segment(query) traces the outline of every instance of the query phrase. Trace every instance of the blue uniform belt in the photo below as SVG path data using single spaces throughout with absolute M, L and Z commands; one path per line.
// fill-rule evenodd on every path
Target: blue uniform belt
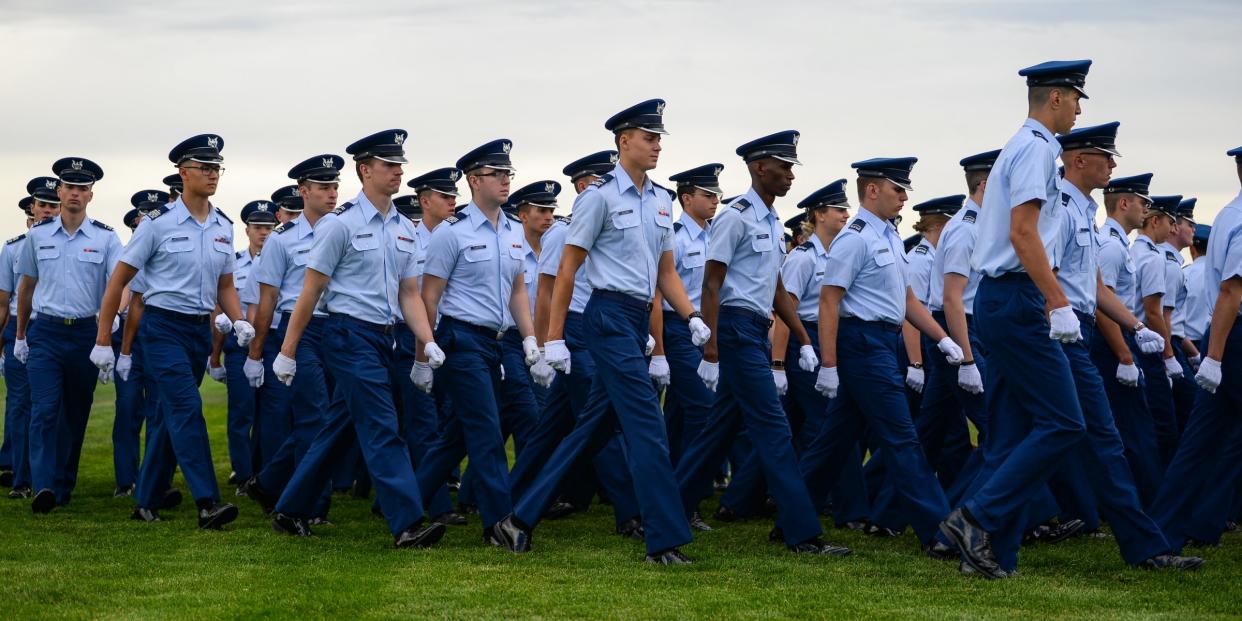
M 900 324 L 893 323 L 885 321 L 871 320 L 865 320 L 854 317 L 840 317 L 839 322 L 839 326 L 847 326 L 869 328 L 877 328 L 895 333 L 900 332 L 901 328 Z
M 448 316 L 442 316 L 440 319 L 441 324 L 458 326 L 468 330 L 474 331 L 494 340 L 501 340 L 504 336 L 504 331 L 479 325 L 464 321 Z
M 96 322 L 96 316 L 89 316 L 77 318 L 65 317 L 60 317 L 43 314 L 40 314 L 37 318 L 38 321 L 67 325 L 72 325 L 80 323 L 90 322 L 92 323 Z
M 1096 319 L 1095 315 L 1091 314 L 1090 315 L 1082 312 L 1075 309 L 1074 312 L 1079 319 L 1081 323 L 1094 327 L 1096 323 Z
M 158 315 L 167 317 L 171 319 L 189 323 L 202 324 L 208 323 L 211 318 L 211 314 L 190 314 L 177 312 L 154 306 L 145 306 L 145 312 L 149 312 Z
M 628 294 L 610 290 L 597 289 L 592 292 L 592 296 L 598 296 L 602 298 L 617 301 L 633 307 L 641 309 L 650 312 L 653 306 L 651 302 L 642 300 Z
M 746 317 L 761 322 L 765 322 L 770 327 L 772 323 L 772 318 L 768 315 L 762 314 L 749 309 L 733 306 L 720 306 L 719 310 L 720 314 L 725 314 Z
M 1009 272 L 995 276 L 984 276 L 984 278 L 991 278 L 997 280 L 1004 281 L 1027 282 L 1033 282 L 1030 277 L 1026 272 Z
M 330 313 L 329 317 L 333 319 L 379 332 L 385 334 L 390 334 L 394 332 L 394 324 L 382 324 L 365 321 L 346 314 L 338 313 Z

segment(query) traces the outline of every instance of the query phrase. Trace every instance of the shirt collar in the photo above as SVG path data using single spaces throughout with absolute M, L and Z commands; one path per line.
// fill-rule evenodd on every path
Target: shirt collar
M 880 232 L 881 237 L 892 229 L 891 222 L 883 219 L 864 207 L 859 206 L 856 217 L 862 218 L 865 222 L 874 227 Z
M 1053 151 L 1055 155 L 1059 155 L 1063 151 L 1058 140 L 1057 142 L 1055 133 L 1050 130 L 1037 120 L 1028 117 L 1024 123 L 1024 127 L 1033 130 L 1040 132 L 1044 137 L 1049 149 Z
M 679 221 L 687 232 L 691 239 L 697 239 L 705 234 L 706 228 L 701 226 L 688 214 L 683 211 Z
M 1075 184 L 1063 179 L 1060 184 L 1061 191 L 1067 194 L 1075 203 L 1090 207 L 1097 205 L 1089 195 L 1085 195 Z
M 1136 236 L 1135 241 L 1144 241 L 1154 247 L 1155 246 L 1154 242 L 1146 235 L 1141 233 Z
M 82 234 L 89 238 L 93 238 L 95 233 L 91 230 L 94 228 L 91 224 L 92 220 L 89 218 L 85 218 L 79 226 L 77 234 Z M 66 237 L 70 237 L 69 233 L 64 229 L 63 222 L 60 216 L 56 216 L 55 221 L 55 228 L 51 232 L 52 236 L 59 232 L 63 232 Z
M 753 202 L 751 211 L 753 215 L 754 220 L 759 221 L 769 218 L 775 219 L 775 211 L 761 199 L 754 188 L 752 186 L 744 196 Z
M 823 245 L 818 235 L 812 234 L 809 240 L 813 248 L 818 256 L 827 256 L 827 249 Z
M 314 230 L 314 226 L 304 219 L 304 216 L 300 216 L 294 221 L 294 225 L 297 229 L 298 238 L 302 239 L 313 234 Z
M 1129 239 L 1123 227 L 1113 218 L 1110 217 L 1106 219 L 1105 227 L 1116 231 L 1119 235 L 1123 244 L 1127 247 L 1129 246 Z
M 361 210 L 360 212 L 363 216 L 364 222 L 368 222 L 380 213 L 373 203 L 366 197 L 365 193 L 360 191 L 354 202 L 357 207 Z M 387 216 L 383 218 L 385 221 L 390 220 L 398 215 L 395 208 L 390 204 Z
M 640 192 L 638 188 L 634 185 L 629 173 L 622 168 L 618 163 L 614 168 L 611 174 L 617 180 L 618 194 L 623 194 L 630 189 L 634 189 L 635 193 L 640 195 L 653 192 L 654 189 L 649 175 L 644 177 L 644 184 Z
M 967 210 L 981 211 L 981 207 L 972 200 L 974 199 L 968 197 L 965 201 L 963 207 L 960 211 L 964 212 Z
M 462 217 L 467 218 L 476 230 L 486 223 L 490 225 L 490 221 L 472 199 L 462 211 Z M 511 228 L 508 216 L 502 210 L 498 217 L 498 230 L 502 228 L 507 230 Z

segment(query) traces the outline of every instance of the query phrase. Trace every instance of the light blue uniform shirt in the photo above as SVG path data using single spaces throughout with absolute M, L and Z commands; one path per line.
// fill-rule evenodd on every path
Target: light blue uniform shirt
M 698 225 L 693 218 L 683 212 L 678 222 L 674 227 L 674 263 L 694 310 L 700 310 L 704 268 L 711 225 L 709 221 L 706 228 Z M 663 310 L 670 311 L 674 310 L 666 299 L 662 303 Z
M 924 237 L 920 242 L 906 254 L 907 264 L 907 280 L 916 298 L 925 305 L 930 302 L 932 274 L 937 249 Z
M 17 290 L 21 275 L 18 271 L 18 264 L 27 243 L 27 235 L 23 234 L 8 240 L 0 252 L 0 291 L 10 292 L 9 310 L 10 314 L 10 321 L 16 321 L 11 318 L 16 316 L 17 306 Z
M 278 322 L 281 313 L 292 313 L 303 288 L 306 270 L 315 238 L 315 228 L 302 216 L 274 228 L 264 245 L 261 259 L 253 269 L 251 280 L 256 289 L 261 285 L 266 285 L 279 289 L 273 315 L 273 323 Z M 314 316 L 326 316 L 325 312 L 317 304 Z
M 378 324 L 393 324 L 393 318 L 400 315 L 398 288 L 401 281 L 417 277 L 417 260 L 419 255 L 413 224 L 390 205 L 386 217 L 361 192 L 352 202 L 344 204 L 322 218 L 316 224 L 307 267 L 330 277 L 321 304 L 328 313 L 344 314 L 363 321 Z
M 427 248 L 429 247 L 433 230 L 427 227 L 425 221 L 419 221 L 415 226 L 415 236 L 420 254 L 417 265 L 420 290 L 421 292 L 422 278 L 425 265 Z
M 1136 280 L 1136 266 L 1130 252 L 1129 239 L 1121 225 L 1114 218 L 1108 218 L 1098 234 L 1100 247 L 1098 261 L 1103 283 L 1114 291 L 1120 300 L 1133 313 L 1137 315 Z
M 559 269 L 559 265 L 569 228 L 569 221 L 557 219 L 553 224 L 543 235 L 541 239 L 541 254 L 537 265 L 538 274 L 555 277 Z M 589 254 L 584 263 L 575 274 L 575 283 L 569 307 L 569 312 L 582 313 L 592 293 L 592 288 L 586 275 L 586 264 L 593 260 Z
M 533 248 L 523 234 L 523 249 L 524 253 L 523 278 L 526 288 L 529 301 L 530 311 L 530 317 L 533 323 L 535 308 L 535 303 L 538 290 L 538 265 L 539 259 Z M 516 325 L 511 323 L 509 327 Z
M 1166 241 L 1156 246 L 1164 258 L 1164 265 L 1166 281 L 1166 293 L 1163 299 L 1163 307 L 1172 309 L 1171 324 L 1171 335 L 1184 336 L 1184 326 L 1178 323 L 1179 315 L 1176 309 L 1183 304 L 1186 294 L 1182 271 L 1182 263 L 1183 257 L 1179 251 Z
M 1219 294 L 1220 283 L 1224 280 L 1242 276 L 1242 193 L 1238 194 L 1217 216 L 1213 224 L 1206 256 L 1207 261 L 1203 277 L 1206 305 L 1210 323 Z M 1238 314 L 1242 317 L 1242 308 Z
M 978 205 L 968 198 L 962 208 L 950 218 L 942 232 L 934 258 L 930 281 L 930 290 L 928 306 L 931 311 L 943 311 L 944 281 L 944 274 L 956 274 L 967 278 L 967 283 L 963 290 L 962 299 L 965 314 L 969 316 L 973 315 L 973 301 L 982 275 L 971 266 L 971 258 L 978 234 L 976 223 L 979 211 Z
M 782 282 L 787 291 L 798 299 L 797 313 L 800 320 L 814 323 L 818 323 L 820 285 L 825 273 L 828 260 L 828 253 L 817 235 L 812 234 L 807 242 L 796 247 L 786 258 L 781 270 Z
M 612 172 L 599 177 L 576 198 L 573 208 L 573 217 L 564 243 L 588 250 L 590 258 L 586 263 L 587 280 L 593 289 L 614 291 L 642 300 L 653 300 L 658 276 L 658 264 L 663 252 L 672 252 L 673 234 L 670 194 L 646 178 L 641 189 L 636 187 L 625 170 L 619 164 Z
M 1009 239 L 1013 208 L 1034 200 L 1041 202 L 1038 230 L 1048 256 L 1050 266 L 1055 266 L 1059 220 L 1058 158 L 1061 148 L 1053 133 L 1037 121 L 1028 118 L 1020 129 L 1005 145 L 989 174 L 983 207 L 978 217 L 979 233 L 972 259 L 973 267 L 986 276 L 996 277 L 1007 273 L 1024 271 Z
M 209 313 L 216 307 L 219 278 L 234 271 L 233 232 L 232 222 L 214 207 L 202 224 L 193 218 L 182 200 L 178 198 L 169 211 L 148 216 L 149 221 L 139 226 L 121 255 L 120 261 L 144 272 L 143 292 L 145 305 L 181 313 L 199 315 Z
M 1130 248 L 1131 253 L 1136 269 L 1136 307 L 1132 310 L 1141 323 L 1146 321 L 1146 314 L 1143 307 L 1143 299 L 1152 295 L 1165 295 L 1167 291 L 1166 275 L 1164 269 L 1164 255 L 1146 235 L 1139 234 Z
M 257 303 L 257 287 L 255 297 L 250 298 L 254 302 L 248 302 L 244 294 L 250 287 L 252 271 L 259 261 L 259 255 L 252 257 L 247 250 L 235 252 L 235 266 L 233 274 L 234 280 L 234 286 L 238 293 L 243 315 L 247 312 L 248 303 Z
M 1060 259 L 1057 274 L 1058 280 L 1073 309 L 1088 315 L 1094 315 L 1097 303 L 1097 293 L 1099 244 L 1095 229 L 1095 222 L 1098 206 L 1089 196 L 1085 196 L 1074 184 L 1063 180 L 1061 184 L 1062 228 L 1060 235 L 1062 247 L 1058 254 Z
M 1209 326 L 1210 318 L 1204 290 L 1204 280 L 1203 275 L 1207 264 L 1201 256 L 1184 269 L 1184 280 L 1186 284 L 1186 301 L 1175 311 L 1175 315 L 1180 313 L 1185 336 L 1196 342 L 1202 339 Z
M 898 325 L 905 318 L 907 282 L 905 273 L 906 261 L 903 242 L 893 225 L 861 207 L 855 218 L 833 241 L 828 251 L 827 263 L 822 285 L 842 287 L 846 292 L 840 303 L 840 316 L 869 321 L 882 321 Z
M 28 230 L 26 244 L 18 263 L 18 273 L 38 279 L 33 295 L 32 310 L 42 315 L 71 318 L 81 318 L 97 315 L 106 286 L 122 250 L 122 245 L 113 229 L 88 217 L 71 236 L 63 227 L 61 217 L 55 217 L 41 222 Z
M 785 253 L 782 224 L 772 208 L 764 203 L 752 187 L 743 195 L 718 212 L 712 223 L 712 233 L 707 245 L 707 260 L 725 264 L 728 268 L 720 293 L 720 305 L 747 309 L 762 315 L 770 315 L 778 278 Z
M 438 309 L 441 315 L 499 331 L 513 323 L 508 307 L 515 281 L 522 278 L 525 259 L 524 240 L 520 223 L 500 211 L 497 228 L 472 200 L 459 216 L 448 218 L 433 231 L 424 266 L 424 274 L 441 278 L 447 281 Z

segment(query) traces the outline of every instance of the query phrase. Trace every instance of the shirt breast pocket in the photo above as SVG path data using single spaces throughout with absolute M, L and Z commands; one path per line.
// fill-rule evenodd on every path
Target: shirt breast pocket
M 773 248 L 773 240 L 770 234 L 764 233 L 754 235 L 751 240 L 751 249 L 756 252 L 761 253 L 765 253 L 771 251 Z
M 874 257 L 874 261 L 877 266 L 883 268 L 892 265 L 895 261 L 895 259 L 892 252 L 886 250 L 876 254 Z
M 354 250 L 362 252 L 374 250 L 379 248 L 379 240 L 374 233 L 365 233 L 354 236 L 351 241 L 351 245 Z
M 469 245 L 463 252 L 463 258 L 470 263 L 477 263 L 493 259 L 496 255 L 494 248 L 490 245 L 486 244 Z
M 1125 269 L 1129 274 L 1134 274 L 1136 270 L 1136 266 L 1131 257 L 1127 257 L 1125 264 Z
M 1079 247 L 1086 248 L 1092 246 L 1092 231 L 1089 229 L 1079 229 L 1076 233 L 1076 242 Z
M 36 253 L 38 261 L 55 260 L 61 256 L 61 246 L 48 246 L 46 247 L 40 247 L 36 249 Z
M 213 241 L 213 248 L 216 252 L 221 253 L 227 255 L 232 253 L 233 251 L 231 243 L 220 241 Z
M 77 258 L 79 262 L 98 265 L 103 263 L 104 257 L 102 252 L 96 250 L 84 251 L 79 252 Z
M 295 250 L 292 254 L 292 263 L 300 267 L 307 265 L 309 256 L 310 248 L 304 248 Z
M 188 237 L 175 237 L 168 240 L 164 247 L 167 253 L 174 254 L 190 252 L 194 247 L 194 242 Z
M 702 249 L 696 249 L 687 253 L 683 261 L 684 265 L 688 268 L 700 268 L 704 266 L 705 262 L 705 254 Z
M 610 214 L 610 218 L 612 225 L 615 229 L 622 230 L 633 228 L 639 225 L 640 221 L 640 215 L 635 209 L 623 209 Z

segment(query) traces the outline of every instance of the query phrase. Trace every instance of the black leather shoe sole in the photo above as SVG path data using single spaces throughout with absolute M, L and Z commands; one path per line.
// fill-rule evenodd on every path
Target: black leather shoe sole
M 464 526 L 468 524 L 468 521 L 466 517 L 455 512 L 449 511 L 433 518 L 432 521 L 440 523 L 449 526 Z
M 436 522 L 429 522 L 426 526 L 411 528 L 398 535 L 394 542 L 395 548 L 409 548 L 413 547 L 422 548 L 430 547 L 439 541 L 445 533 L 446 528 L 443 524 Z
M 575 512 L 577 507 L 567 502 L 559 501 L 553 503 L 544 513 L 543 519 L 548 520 L 554 520 L 563 518 Z
M 171 509 L 180 505 L 183 501 L 183 496 L 180 490 L 174 488 L 166 491 L 163 500 L 159 509 Z
M 247 496 L 253 500 L 258 504 L 265 515 L 269 515 L 275 510 L 275 501 L 261 486 L 258 482 L 257 477 L 251 477 L 242 483 L 238 488 L 238 494 Z
M 13 488 L 8 494 L 8 498 L 13 499 L 26 499 L 31 497 L 32 491 L 29 487 L 23 486 L 21 487 Z
M 485 538 L 494 545 L 501 547 L 515 553 L 523 553 L 531 551 L 531 531 L 523 529 L 515 522 L 514 517 L 510 515 L 493 525 Z
M 49 489 L 42 489 L 33 498 L 31 508 L 34 513 L 43 514 L 49 513 L 56 505 L 55 493 Z
M 282 534 L 300 537 L 309 537 L 314 535 L 306 521 L 279 513 L 273 513 L 272 525 L 273 531 Z
M 972 550 L 969 545 L 969 530 L 976 530 L 981 531 L 976 536 L 983 532 L 979 526 L 970 523 L 963 508 L 958 508 L 951 512 L 938 528 L 953 544 L 960 551 L 963 562 L 980 575 L 989 579 L 997 579 L 1006 577 L 1004 573 L 995 562 Z
M 216 506 L 209 510 L 200 514 L 198 521 L 198 528 L 206 530 L 215 530 L 220 529 L 225 525 L 234 521 L 238 516 L 238 511 L 237 507 L 231 504 L 225 503 Z
M 694 562 L 675 547 L 655 554 L 650 554 L 645 557 L 645 563 L 650 564 L 666 566 L 679 565 L 689 565 Z
M 11 487 L 14 478 L 14 474 L 12 470 L 0 470 L 0 487 Z

